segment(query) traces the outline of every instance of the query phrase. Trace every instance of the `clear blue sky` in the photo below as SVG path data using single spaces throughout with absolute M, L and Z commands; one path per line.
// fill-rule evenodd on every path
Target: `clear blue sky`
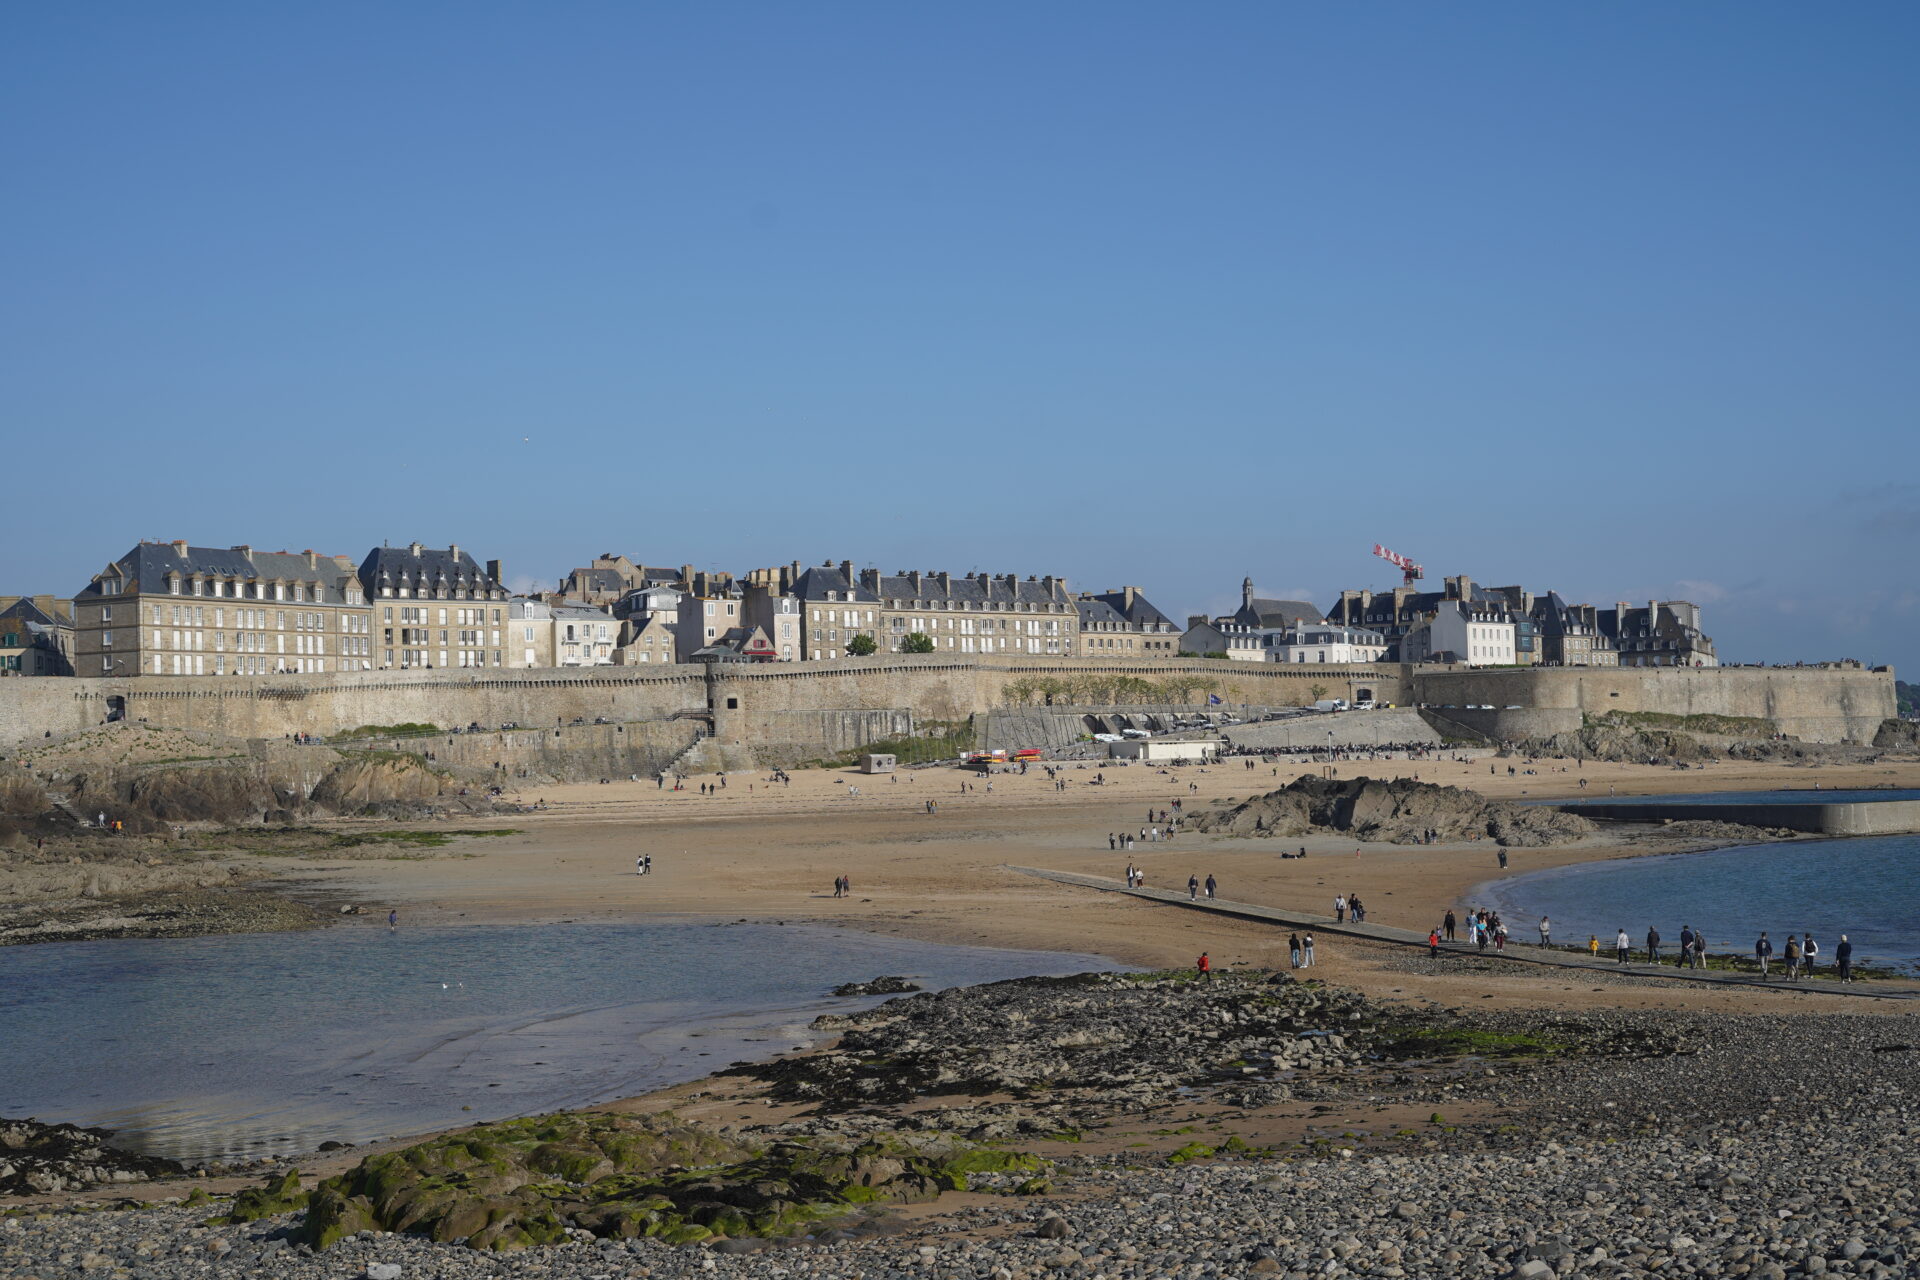
M 1064 574 L 1081 589 L 1138 584 L 1169 614 L 1231 607 L 1241 578 L 1327 605 L 1340 588 L 1397 581 L 1368 551 L 1379 541 L 1448 572 L 1596 601 L 1694 598 L 1729 660 L 1855 657 L 1919 668 L 1920 445 L 1920 135 L 1920 5 L 1901 3 L 1076 4 L 182 3 L 10 4 L 0 14 L 1 418 L 12 502 L 0 590 L 70 592 L 140 536 L 360 554 L 383 540 L 459 544 L 542 582 L 601 552 L 726 569 L 843 557 L 884 567 Z

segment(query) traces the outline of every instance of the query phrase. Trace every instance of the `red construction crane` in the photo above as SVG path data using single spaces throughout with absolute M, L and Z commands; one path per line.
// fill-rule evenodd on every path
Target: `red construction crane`
M 1410 559 L 1379 544 L 1373 546 L 1373 554 L 1400 568 L 1403 572 L 1405 585 L 1409 587 L 1424 576 L 1424 568 Z

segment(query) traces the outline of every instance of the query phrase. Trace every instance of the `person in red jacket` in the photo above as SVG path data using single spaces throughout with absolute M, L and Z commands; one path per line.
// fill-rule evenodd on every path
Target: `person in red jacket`
M 1197 959 L 1197 973 L 1203 979 L 1210 981 L 1212 976 L 1212 967 L 1208 953 L 1203 952 Z

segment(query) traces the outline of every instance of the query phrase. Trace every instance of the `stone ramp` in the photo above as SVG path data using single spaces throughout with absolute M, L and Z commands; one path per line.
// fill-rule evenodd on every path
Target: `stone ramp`
M 1330 745 L 1351 749 L 1410 744 L 1434 747 L 1441 745 L 1441 735 L 1414 709 L 1393 708 L 1384 710 L 1313 714 L 1226 727 L 1221 734 L 1236 747 L 1255 750 L 1275 748 L 1325 748 Z
M 1256 904 L 1219 899 L 1190 899 L 1184 890 L 1132 888 L 1110 878 L 1037 868 L 1009 866 L 1010 870 L 1054 882 L 1121 894 L 1153 902 L 1291 929 L 1310 929 L 1321 935 L 1344 936 L 1426 949 L 1428 936 L 1412 930 L 1366 923 L 1336 922 L 1332 917 L 1289 911 Z M 1920 993 L 1909 986 L 1898 990 L 1873 990 L 1860 984 L 1787 984 L 1741 975 L 1635 963 L 1625 964 L 1515 943 L 1511 937 L 1505 951 L 1485 953 L 1503 960 L 1564 969 L 1660 978 L 1665 980 L 1769 990 L 1786 989 L 1817 994 L 1889 1000 L 1915 1000 Z M 1467 944 L 1442 942 L 1442 954 L 1479 956 L 1478 949 Z

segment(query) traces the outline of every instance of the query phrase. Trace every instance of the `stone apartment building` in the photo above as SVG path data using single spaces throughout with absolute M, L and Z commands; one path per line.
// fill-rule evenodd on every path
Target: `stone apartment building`
M 875 641 L 876 652 L 887 652 L 890 646 L 882 639 L 878 597 L 861 585 L 850 561 L 805 567 L 797 562 L 750 572 L 744 594 L 747 625 L 764 631 L 779 661 L 829 661 L 849 656 L 848 646 L 861 634 Z M 792 644 L 792 658 L 787 657 L 787 645 Z
M 607 554 L 595 558 L 590 565 L 573 569 L 560 583 L 559 594 L 571 601 L 597 606 L 610 606 L 634 591 L 658 585 L 669 585 L 689 581 L 695 572 L 690 564 L 674 568 L 637 564 L 624 555 Z
M 1230 623 L 1239 628 L 1283 630 L 1307 624 L 1317 624 L 1328 620 L 1317 606 L 1305 601 L 1256 597 L 1252 578 L 1243 578 L 1241 607 L 1233 614 L 1215 620 L 1222 623 Z
M 775 662 L 801 661 L 806 655 L 804 636 L 805 602 L 800 592 L 782 584 L 787 572 L 784 568 L 754 570 L 748 574 L 743 591 L 744 625 L 750 632 L 757 630 L 765 636 Z
M 681 590 L 676 627 L 676 652 L 680 661 L 687 661 L 695 651 L 715 643 L 730 630 L 741 625 L 744 617 L 743 589 L 731 574 L 689 570 L 684 580 L 676 585 Z
M 70 602 L 47 594 L 29 597 L 0 596 L 0 676 L 73 676 L 74 629 Z
M 386 546 L 372 550 L 360 565 L 357 578 L 374 613 L 374 666 L 380 669 L 456 669 L 506 666 L 507 632 L 510 598 L 501 581 L 501 562 L 491 560 L 485 569 L 456 544 L 444 549 L 428 548 L 417 542 L 398 548 Z
M 73 600 L 75 673 L 82 676 L 195 675 L 260 676 L 288 672 L 322 672 L 369 669 L 375 661 L 368 599 L 349 559 L 312 552 L 260 552 L 245 544 L 228 548 L 194 547 L 180 541 L 140 543 L 103 569 Z
M 581 605 L 561 604 L 552 607 L 554 665 L 562 667 L 582 667 L 615 665 L 615 650 L 619 647 L 622 623 L 604 610 Z
M 535 669 L 555 666 L 554 651 L 553 605 L 549 601 L 535 597 L 511 597 L 507 603 L 506 639 L 504 645 L 505 667 L 517 669 Z
M 990 653 L 1070 656 L 1078 652 L 1079 609 L 1064 577 L 977 574 L 955 575 L 944 572 L 905 572 L 889 575 L 870 568 L 859 572 L 857 586 L 874 599 L 881 651 L 901 651 L 909 635 L 927 635 L 936 654 Z
M 1539 638 L 1539 662 L 1546 665 L 1592 667 L 1619 666 L 1619 656 L 1612 639 L 1600 629 L 1597 609 L 1589 604 L 1569 605 L 1554 591 L 1534 600 L 1532 616 Z
M 1516 665 L 1514 619 L 1502 602 L 1489 600 L 1473 602 L 1457 598 L 1440 601 L 1429 620 L 1411 630 L 1402 638 L 1402 661 L 1413 663 L 1435 661 L 1456 662 L 1475 667 Z
M 1598 610 L 1595 617 L 1601 632 L 1613 643 L 1620 666 L 1714 667 L 1719 665 L 1712 640 L 1700 628 L 1700 609 L 1689 601 L 1650 601 L 1643 609 L 1620 601 L 1610 610 Z
M 1172 657 L 1180 653 L 1181 628 L 1148 601 L 1137 587 L 1129 586 L 1103 593 L 1082 593 L 1074 597 L 1078 640 L 1075 656 L 1091 658 L 1110 657 Z

